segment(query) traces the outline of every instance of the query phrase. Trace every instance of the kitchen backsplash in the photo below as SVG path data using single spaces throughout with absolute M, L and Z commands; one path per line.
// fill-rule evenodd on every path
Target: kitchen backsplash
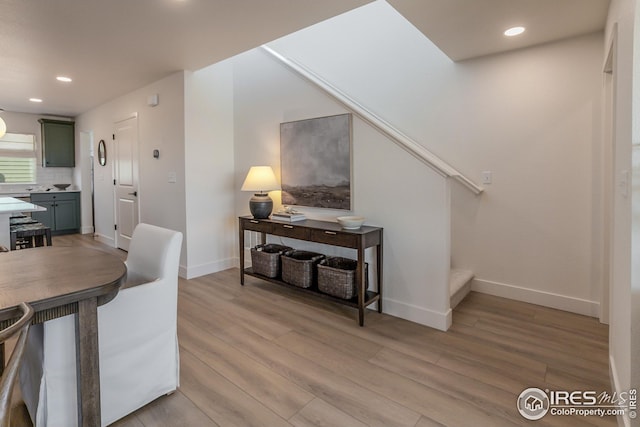
M 43 191 L 49 188 L 53 188 L 53 184 L 62 183 L 68 183 L 73 184 L 73 168 L 46 168 L 38 167 L 36 172 L 37 184 L 0 184 L 0 193 L 27 193 L 31 189 Z M 74 189 L 75 185 L 72 185 L 70 189 Z
M 37 179 L 38 185 L 47 185 L 51 186 L 57 183 L 73 183 L 73 168 L 37 168 Z

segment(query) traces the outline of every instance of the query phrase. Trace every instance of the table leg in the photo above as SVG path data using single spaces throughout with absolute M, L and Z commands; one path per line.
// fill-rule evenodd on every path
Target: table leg
M 364 326 L 365 296 L 367 290 L 365 286 L 366 281 L 365 276 L 366 271 L 365 268 L 365 257 L 364 246 L 361 241 L 357 250 L 357 261 L 356 278 L 358 289 L 358 306 L 359 326 Z
M 378 290 L 379 297 L 378 302 L 378 312 L 382 313 L 383 308 L 382 307 L 383 285 L 383 241 L 382 243 L 383 236 L 381 230 L 380 235 L 380 242 L 377 246 L 377 268 Z
M 244 229 L 241 225 L 239 228 L 239 252 L 240 274 L 240 281 L 241 285 L 244 285 L 244 260 L 245 256 L 244 251 Z
M 100 402 L 100 386 L 99 363 L 97 307 L 97 298 L 89 298 L 78 302 L 78 313 L 76 317 L 76 352 L 78 407 L 78 427 L 100 427 L 101 423 Z
M 0 375 L 2 375 L 4 371 L 5 365 L 5 346 L 3 341 L 1 344 L 0 342 Z

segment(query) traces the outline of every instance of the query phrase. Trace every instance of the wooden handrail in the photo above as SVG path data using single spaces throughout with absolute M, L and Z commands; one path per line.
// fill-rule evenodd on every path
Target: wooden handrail
M 362 105 L 356 101 L 308 68 L 294 60 L 283 56 L 266 45 L 261 46 L 265 52 L 329 94 L 362 119 L 382 132 L 402 148 L 427 165 L 444 177 L 452 178 L 477 195 L 483 192 L 483 188 L 479 186 L 456 169 L 438 157 L 423 146 Z

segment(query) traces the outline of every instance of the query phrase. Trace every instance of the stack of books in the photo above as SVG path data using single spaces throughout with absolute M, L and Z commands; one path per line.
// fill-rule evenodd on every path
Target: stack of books
M 294 212 L 280 211 L 272 214 L 272 220 L 293 222 L 307 219 L 303 213 L 299 212 Z

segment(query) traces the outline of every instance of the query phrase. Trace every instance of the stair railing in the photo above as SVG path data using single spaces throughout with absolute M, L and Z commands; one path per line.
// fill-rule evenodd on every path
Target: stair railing
M 483 192 L 482 188 L 446 162 L 438 157 L 423 146 L 365 107 L 337 88 L 317 74 L 303 65 L 292 59 L 285 57 L 264 44 L 261 48 L 271 56 L 329 94 L 360 118 L 376 128 L 409 153 L 430 167 L 443 177 L 452 178 L 477 195 Z

